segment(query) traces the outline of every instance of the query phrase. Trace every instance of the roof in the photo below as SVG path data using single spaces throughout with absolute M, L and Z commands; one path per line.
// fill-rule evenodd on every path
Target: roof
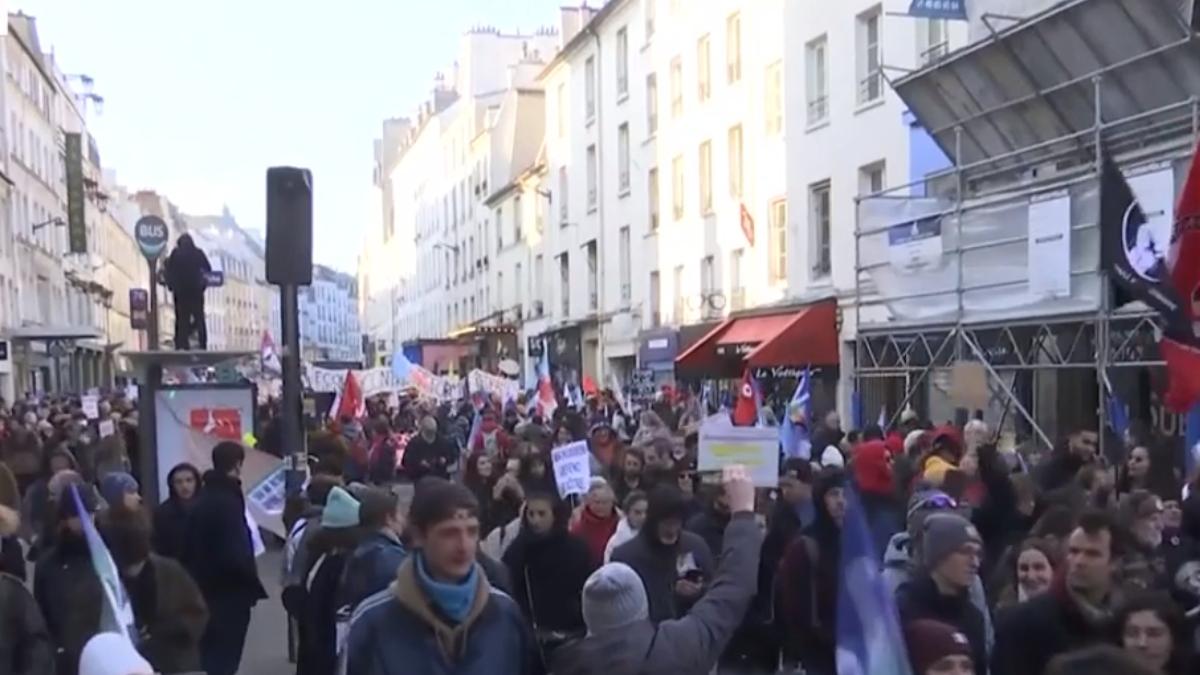
M 14 37 L 30 57 L 38 70 L 53 90 L 57 91 L 58 87 L 54 77 L 47 66 L 37 33 L 35 17 L 19 12 L 8 14 L 9 34 Z
M 949 158 L 962 166 L 990 160 L 995 167 L 1017 169 L 1032 163 L 1066 159 L 1091 161 L 1083 135 L 1095 129 L 1097 99 L 1105 126 L 1121 121 L 1126 142 L 1145 145 L 1192 133 L 1189 98 L 1200 89 L 1200 46 L 1175 4 L 1157 0 L 1068 0 L 1019 22 L 996 26 L 997 17 L 984 19 L 993 32 L 990 37 L 955 52 L 931 66 L 896 80 L 892 87 Z M 1099 78 L 1100 90 L 1097 96 L 1095 80 Z
M 588 34 L 596 29 L 619 8 L 627 4 L 630 0 L 606 0 L 604 4 L 593 16 L 559 51 L 551 61 L 542 70 L 537 79 L 542 80 L 558 66 L 573 54 L 588 38 Z

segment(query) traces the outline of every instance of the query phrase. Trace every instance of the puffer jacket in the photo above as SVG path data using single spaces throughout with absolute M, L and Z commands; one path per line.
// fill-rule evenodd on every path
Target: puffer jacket
M 562 647 L 554 655 L 550 670 L 556 675 L 634 675 L 668 673 L 675 675 L 701 675 L 710 672 L 745 615 L 756 589 L 761 539 L 760 532 L 752 513 L 739 513 L 732 518 L 726 529 L 720 565 L 710 588 L 685 616 L 654 624 L 648 619 L 596 634 Z

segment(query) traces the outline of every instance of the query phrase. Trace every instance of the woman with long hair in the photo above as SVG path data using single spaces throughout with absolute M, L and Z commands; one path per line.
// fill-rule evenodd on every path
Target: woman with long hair
M 498 478 L 497 466 L 490 455 L 480 452 L 470 454 L 465 463 L 463 478 L 463 485 L 472 492 L 479 504 L 480 539 L 484 539 L 493 528 L 505 524 L 495 522 L 494 517 L 496 510 L 492 508 L 493 504 L 493 489 Z
M 1118 644 L 1158 675 L 1182 675 L 1197 672 L 1191 641 L 1191 630 L 1180 608 L 1164 593 L 1152 592 L 1133 595 L 1117 610 L 1113 624 L 1116 628 Z
M 1009 550 L 996 571 L 992 586 L 997 590 L 994 602 L 996 611 L 1027 601 L 1049 590 L 1058 564 L 1058 559 L 1054 548 L 1042 539 L 1029 538 Z
M 1124 495 L 1136 490 L 1146 490 L 1165 500 L 1179 497 L 1181 487 L 1179 474 L 1171 447 L 1162 443 L 1153 444 L 1139 443 L 1131 449 L 1124 464 L 1120 467 L 1116 483 L 1116 491 L 1118 495 Z

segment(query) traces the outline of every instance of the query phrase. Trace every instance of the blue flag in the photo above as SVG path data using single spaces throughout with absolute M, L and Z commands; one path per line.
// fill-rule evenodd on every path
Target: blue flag
M 856 390 L 852 393 L 851 404 L 851 419 L 854 429 L 862 429 L 865 425 L 865 418 L 862 395 L 861 391 Z
M 131 600 L 124 587 L 118 569 L 110 552 L 96 528 L 92 516 L 85 507 L 78 491 L 78 485 L 70 484 L 71 498 L 75 504 L 80 520 L 94 571 L 100 583 L 104 598 L 100 621 L 100 631 L 116 632 L 126 636 L 135 646 L 140 641 L 137 629 Z
M 807 366 L 798 382 L 792 398 L 788 405 L 779 428 L 780 443 L 785 458 L 811 459 L 811 441 L 808 429 L 811 418 L 811 387 L 810 370 Z M 803 421 L 798 422 L 792 417 L 803 414 Z
M 397 381 L 401 383 L 406 382 L 413 367 L 411 362 L 403 353 L 402 349 L 397 347 L 392 356 L 391 361 L 391 371 Z
M 869 675 L 912 675 L 895 600 L 881 574 L 880 564 L 881 556 L 876 552 L 864 509 L 855 490 L 846 489 L 846 509 L 842 532 L 836 630 L 838 673 Z
M 1197 465 L 1200 465 L 1200 403 L 1191 409 L 1186 417 L 1185 428 L 1185 463 L 1186 471 L 1185 475 L 1190 476 L 1194 475 Z

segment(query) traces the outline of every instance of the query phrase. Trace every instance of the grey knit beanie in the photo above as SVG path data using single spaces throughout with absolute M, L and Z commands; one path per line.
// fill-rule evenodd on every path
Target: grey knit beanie
M 613 562 L 604 565 L 591 574 L 585 583 L 582 595 L 582 613 L 589 635 L 600 633 L 648 618 L 648 603 L 643 582 L 635 571 L 625 563 Z
M 922 532 L 922 563 L 926 569 L 932 569 L 948 556 L 958 550 L 964 545 L 972 542 L 982 546 L 982 540 L 976 528 L 966 519 L 956 513 L 942 512 L 929 515 L 924 522 Z

